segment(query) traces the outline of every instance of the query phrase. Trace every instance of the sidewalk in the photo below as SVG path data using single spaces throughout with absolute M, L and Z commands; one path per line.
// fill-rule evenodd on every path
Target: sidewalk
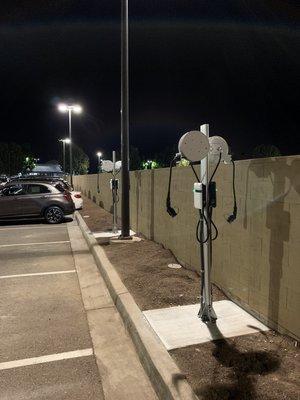
M 144 400 L 157 400 L 155 393 L 140 363 L 132 343 L 124 327 L 124 326 L 98 270 L 93 257 L 90 253 L 86 243 L 78 226 L 73 225 L 68 228 L 75 265 L 77 271 L 84 307 L 87 317 L 95 355 L 101 377 L 105 400 L 143 399 Z

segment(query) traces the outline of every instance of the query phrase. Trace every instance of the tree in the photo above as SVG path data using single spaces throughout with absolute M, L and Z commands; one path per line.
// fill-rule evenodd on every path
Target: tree
M 82 148 L 77 145 L 73 143 L 72 145 L 73 165 L 73 170 L 74 174 L 80 175 L 87 174 L 89 169 L 89 158 Z M 67 151 L 66 154 L 66 166 L 70 165 L 69 162 L 69 151 Z
M 150 159 L 152 160 L 147 160 L 142 162 L 141 167 L 142 165 L 142 169 L 155 169 L 160 168 L 160 167 L 159 163 L 155 160 L 154 160 Z
M 253 151 L 253 155 L 255 158 L 272 157 L 280 156 L 281 154 L 280 150 L 275 146 L 274 145 L 266 144 L 268 145 L 263 144 L 259 144 L 261 145 L 256 146 Z
M 22 172 L 24 173 L 28 173 L 32 171 L 35 168 L 36 164 L 36 159 L 30 156 L 26 156 L 24 161 L 23 163 Z
M 178 154 L 178 146 L 175 144 L 165 148 L 164 151 L 155 154 L 153 158 L 156 160 L 160 167 L 167 167 L 169 166 L 171 161 L 174 157 L 177 152 Z
M 0 174 L 11 175 L 15 175 L 23 171 L 25 165 L 24 165 L 26 161 L 26 157 L 30 157 L 32 154 L 27 154 L 21 146 L 15 143 L 8 143 L 0 142 Z

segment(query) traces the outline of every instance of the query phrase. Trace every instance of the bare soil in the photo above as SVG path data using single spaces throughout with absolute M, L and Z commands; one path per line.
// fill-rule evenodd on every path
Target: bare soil
M 299 348 L 295 346 L 295 341 L 273 331 L 269 331 L 191 346 L 170 351 L 171 355 L 187 378 L 196 394 L 203 400 L 300 400 L 299 380 L 300 376 L 300 361 Z M 122 280 L 134 298 L 141 310 L 145 310 L 180 305 L 185 305 L 199 302 L 200 277 L 195 273 L 185 269 L 168 269 L 168 264 L 177 262 L 171 252 L 155 242 L 144 239 L 140 242 L 129 244 L 108 245 L 104 246 L 106 254 L 118 272 Z M 99 207 L 89 199 L 84 199 L 84 208 L 81 212 L 82 216 L 89 215 L 85 220 L 87 224 L 92 231 L 111 229 L 112 215 Z M 213 290 L 214 300 L 226 299 L 226 296 L 214 285 Z

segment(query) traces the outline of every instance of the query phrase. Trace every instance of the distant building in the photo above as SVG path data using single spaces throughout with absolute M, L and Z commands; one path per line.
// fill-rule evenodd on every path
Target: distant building
M 58 163 L 48 163 L 44 164 L 37 164 L 29 174 L 30 175 L 36 175 L 51 176 L 60 177 L 64 175 L 64 171 L 63 173 L 62 168 Z

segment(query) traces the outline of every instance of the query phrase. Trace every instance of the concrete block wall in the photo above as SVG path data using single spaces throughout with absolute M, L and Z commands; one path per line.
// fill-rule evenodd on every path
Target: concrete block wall
M 236 187 L 238 206 L 238 219 L 230 225 L 225 219 L 232 211 L 233 202 L 232 193 L 232 165 L 221 165 L 216 175 L 218 204 L 213 217 L 220 233 L 213 245 L 213 264 L 212 279 L 231 298 L 271 327 L 299 339 L 300 333 L 299 312 L 300 308 L 300 156 L 281 157 L 240 161 L 236 162 Z M 130 172 L 130 193 L 131 225 L 134 230 L 159 243 L 173 252 L 178 261 L 188 268 L 199 271 L 199 248 L 195 238 L 197 219 L 197 212 L 193 207 L 193 185 L 195 178 L 190 168 L 184 167 L 176 167 L 173 172 L 172 195 L 172 205 L 178 212 L 177 218 L 172 218 L 166 213 L 165 204 L 168 181 L 168 168 Z M 74 180 L 76 189 L 80 190 L 106 210 L 111 211 L 112 202 L 109 187 L 110 175 L 100 173 L 100 193 L 97 193 L 97 175 L 76 176 Z

